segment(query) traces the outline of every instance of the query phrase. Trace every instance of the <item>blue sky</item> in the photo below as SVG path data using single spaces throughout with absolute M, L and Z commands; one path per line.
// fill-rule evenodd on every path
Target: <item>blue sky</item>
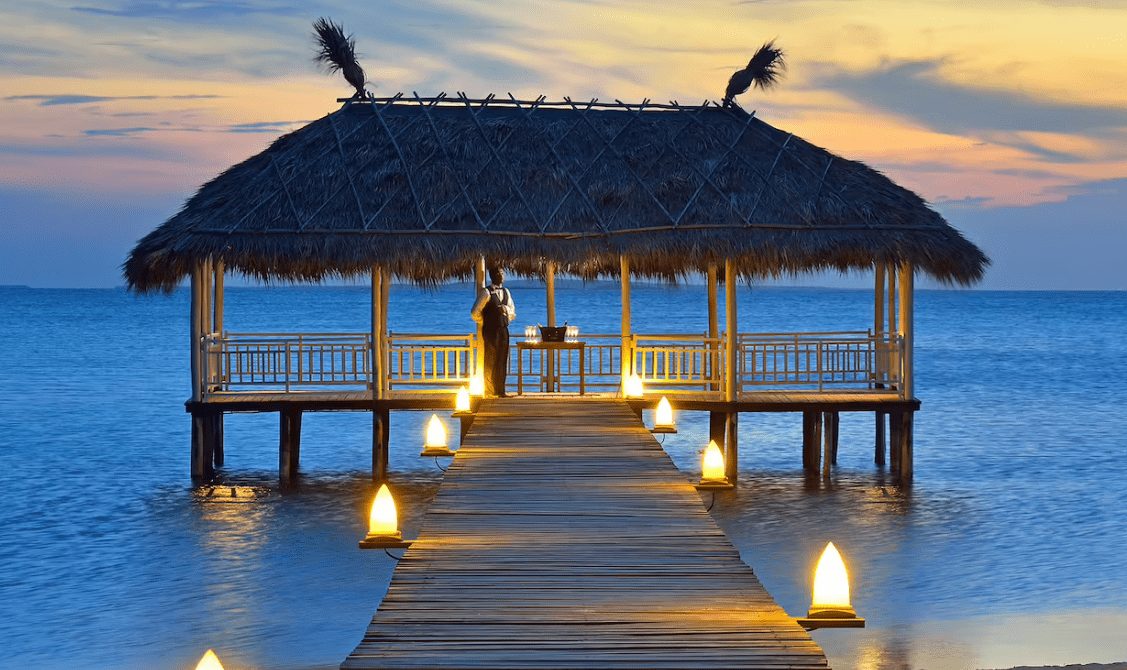
M 0 21 L 0 284 L 70 287 L 119 286 L 119 265 L 135 241 L 176 212 L 199 185 L 268 145 L 275 137 L 332 111 L 349 88 L 342 78 L 318 71 L 312 60 L 311 21 L 330 16 L 354 34 L 375 95 L 455 93 L 641 100 L 697 101 L 721 98 L 728 76 L 763 42 L 774 37 L 787 52 L 789 70 L 778 89 L 746 94 L 740 101 L 766 121 L 849 158 L 865 161 L 924 197 L 995 260 L 982 289 L 1127 289 L 1127 73 L 1127 1 L 1098 2 L 906 0 L 631 2 L 622 0 L 289 2 L 280 1 L 78 0 L 4 4 Z M 868 285 L 867 278 L 814 277 L 806 283 Z

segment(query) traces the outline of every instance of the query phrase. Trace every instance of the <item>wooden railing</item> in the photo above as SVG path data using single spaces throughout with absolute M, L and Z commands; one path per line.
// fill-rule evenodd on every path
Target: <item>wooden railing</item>
M 901 340 L 897 337 L 875 336 L 866 331 L 842 331 L 838 332 L 740 334 L 737 340 L 739 389 L 743 391 L 761 390 L 764 386 L 824 391 L 826 387 L 881 391 L 899 385 Z
M 212 333 L 202 338 L 202 374 L 206 391 L 313 390 L 326 387 L 372 389 L 374 384 L 369 333 Z M 737 337 L 737 388 L 742 392 L 777 389 L 816 390 L 837 389 L 887 391 L 900 387 L 902 340 L 896 336 L 875 336 L 865 330 L 809 333 L 746 333 Z M 668 393 L 723 393 L 726 359 L 724 338 L 708 338 L 706 334 L 633 335 L 628 341 L 628 356 L 646 388 Z M 447 392 L 469 383 L 474 371 L 478 342 L 475 335 L 445 335 L 389 333 L 384 354 L 387 389 Z M 588 391 L 618 392 L 621 381 L 623 356 L 621 335 L 584 334 L 577 339 L 585 343 L 583 376 Z M 526 362 L 516 359 L 518 337 L 514 337 L 509 363 L 510 374 L 516 375 L 518 364 L 527 366 L 523 373 L 527 386 L 544 388 L 547 372 L 543 350 L 526 351 Z M 558 388 L 578 391 L 579 359 L 577 350 L 561 350 L 551 370 Z
M 474 371 L 476 335 L 443 335 L 390 333 L 387 339 L 388 389 L 427 389 L 448 391 L 468 384 Z
M 202 373 L 208 392 L 256 388 L 291 391 L 327 386 L 339 387 L 348 386 L 367 388 L 370 382 L 370 342 L 368 333 L 335 333 L 313 334 L 291 333 L 211 333 L 203 339 Z

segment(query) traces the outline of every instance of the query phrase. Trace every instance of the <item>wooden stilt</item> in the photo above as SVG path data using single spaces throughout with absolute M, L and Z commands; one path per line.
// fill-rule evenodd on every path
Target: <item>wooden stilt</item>
M 832 465 L 837 465 L 837 457 L 839 442 L 839 431 L 840 413 L 835 411 L 825 413 L 825 422 L 826 442 L 829 447 L 830 461 Z
M 213 447 L 213 436 L 211 428 L 212 422 L 210 416 L 200 413 L 193 413 L 192 418 L 191 443 L 191 475 L 193 479 L 200 478 L 211 478 L 214 474 L 212 445 Z
M 300 456 L 300 438 L 302 414 L 301 410 L 296 408 L 287 408 L 280 411 L 279 467 L 280 478 L 284 481 L 289 481 L 297 476 Z
M 827 481 L 831 478 L 831 469 L 833 460 L 832 445 L 832 432 L 833 421 L 831 412 L 823 412 L 821 415 L 823 428 L 822 463 L 822 478 Z
M 738 464 L 739 460 L 738 445 L 738 422 L 739 416 L 738 412 L 731 412 L 726 415 L 725 430 L 725 448 L 724 446 L 726 478 L 730 484 L 736 484 L 738 479 Z
M 903 421 L 902 422 L 903 413 L 899 412 L 892 412 L 888 414 L 889 424 L 889 447 L 890 466 L 891 470 L 898 473 L 900 469 L 900 458 L 902 453 L 898 446 L 900 444 Z
M 215 467 L 223 467 L 225 458 L 224 449 L 224 416 L 222 412 L 218 412 L 213 416 L 211 425 L 213 437 L 212 442 L 213 463 Z
M 877 465 L 885 465 L 886 419 L 886 413 L 882 412 L 875 412 L 875 442 L 874 463 Z
M 460 421 L 460 438 L 459 446 L 465 439 L 471 426 L 472 426 L 476 415 L 472 415 L 466 416 L 459 417 Z
M 803 415 L 803 467 L 809 473 L 817 473 L 821 468 L 821 450 L 823 413 L 816 411 L 805 411 Z
M 913 432 L 914 412 L 904 412 L 901 416 L 901 425 L 898 438 L 898 443 L 894 449 L 899 455 L 898 471 L 900 479 L 905 482 L 913 478 Z
M 383 481 L 387 479 L 387 475 L 389 463 L 389 443 L 390 411 L 386 409 L 375 409 L 373 413 L 372 436 L 372 480 L 377 481 Z
M 727 413 L 713 411 L 709 413 L 709 439 L 716 442 L 723 452 L 725 447 L 727 422 Z

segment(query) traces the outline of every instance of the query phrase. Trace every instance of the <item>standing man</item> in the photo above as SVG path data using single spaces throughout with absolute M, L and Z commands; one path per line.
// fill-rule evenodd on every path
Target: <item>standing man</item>
M 491 284 L 482 288 L 471 312 L 471 317 L 482 326 L 484 350 L 484 378 L 486 395 L 501 398 L 507 397 L 505 389 L 509 351 L 509 324 L 515 317 L 515 307 L 510 292 L 503 287 L 504 273 L 501 268 L 494 266 L 488 269 Z

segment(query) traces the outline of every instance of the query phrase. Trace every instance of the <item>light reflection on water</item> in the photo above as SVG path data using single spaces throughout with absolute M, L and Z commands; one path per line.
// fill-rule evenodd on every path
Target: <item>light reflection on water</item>
M 100 668 L 191 669 L 207 647 L 214 647 L 228 668 L 289 669 L 336 666 L 359 641 L 386 588 L 395 562 L 382 553 L 358 550 L 374 489 L 369 477 L 371 418 L 364 414 L 307 414 L 303 421 L 302 476 L 292 487 L 277 483 L 277 415 L 241 415 L 227 419 L 227 465 L 215 486 L 194 488 L 187 482 L 185 296 L 137 300 L 118 291 L 0 291 L 0 311 L 13 326 L 0 329 L 7 364 L 0 367 L 0 399 L 0 453 L 6 458 L 6 500 L 0 508 L 0 668 Z M 917 304 L 919 394 L 924 404 L 916 423 L 916 481 L 905 490 L 872 464 L 872 415 L 842 415 L 839 463 L 830 484 L 803 476 L 799 415 L 741 415 L 741 486 L 717 496 L 712 515 L 784 610 L 799 616 L 808 609 L 814 562 L 828 540 L 840 548 L 852 574 L 854 606 L 870 623 L 865 631 L 818 631 L 813 634 L 838 669 L 961 668 L 1127 660 L 1127 643 L 1110 633 L 1127 628 L 1126 490 L 1117 474 L 1127 454 L 1127 419 L 1114 409 L 1127 397 L 1127 357 L 1118 334 L 1127 331 L 1126 294 L 985 294 L 921 292 Z M 228 294 L 230 327 L 246 330 L 278 329 L 278 313 L 292 330 L 353 331 L 366 324 L 367 289 L 314 292 L 247 289 Z M 872 304 L 848 292 L 799 291 L 740 298 L 744 329 L 836 329 L 849 309 L 868 319 Z M 418 454 L 428 413 L 397 412 L 392 415 L 392 476 L 405 537 L 414 537 L 443 474 Z M 684 413 L 664 447 L 689 481 L 698 479 L 708 417 Z M 564 288 L 558 299 L 560 314 L 597 310 L 573 323 L 617 322 L 617 287 Z M 669 313 L 665 290 L 639 288 L 633 305 L 638 330 L 693 330 L 699 316 Z M 419 307 L 392 312 L 392 330 L 419 331 L 420 319 L 465 307 L 462 293 L 443 289 L 430 297 L 396 298 Z M 539 289 L 519 293 L 523 314 L 537 314 Z

